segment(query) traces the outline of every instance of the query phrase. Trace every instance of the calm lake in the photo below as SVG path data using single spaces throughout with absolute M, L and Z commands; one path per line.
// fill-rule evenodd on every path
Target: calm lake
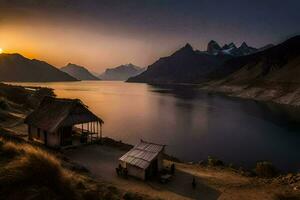
M 44 86 L 53 88 L 58 97 L 71 98 L 79 98 L 94 112 L 102 118 L 104 122 L 103 135 L 128 143 L 135 144 L 141 139 L 163 144 L 167 144 L 167 152 L 185 161 L 199 161 L 205 159 L 210 155 L 214 156 L 228 163 L 253 168 L 257 160 L 269 160 L 280 169 L 286 171 L 298 171 L 300 167 L 300 110 L 286 106 L 258 102 L 250 100 L 245 100 L 214 94 L 209 94 L 191 86 L 153 86 L 145 84 L 126 83 L 122 82 L 90 81 L 80 82 L 46 83 L 16 83 L 20 85 Z

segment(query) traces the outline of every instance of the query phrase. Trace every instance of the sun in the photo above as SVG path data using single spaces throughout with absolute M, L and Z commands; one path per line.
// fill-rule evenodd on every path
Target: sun
M 4 53 L 3 52 L 3 49 L 1 47 L 0 49 L 0 54 Z

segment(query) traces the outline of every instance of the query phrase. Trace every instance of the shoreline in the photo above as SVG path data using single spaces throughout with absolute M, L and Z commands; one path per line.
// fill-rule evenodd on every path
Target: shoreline
M 222 95 L 229 97 L 234 97 L 243 100 L 243 99 L 257 101 L 257 102 L 274 103 L 279 105 L 283 105 L 292 106 L 297 108 L 300 107 L 300 100 L 299 101 L 293 102 L 289 102 L 294 100 L 293 99 L 283 98 L 285 95 L 289 95 L 293 97 L 293 94 L 295 94 L 298 92 L 296 91 L 282 95 L 274 96 L 266 94 L 266 96 L 261 96 L 255 97 L 260 93 L 267 92 L 267 90 L 272 90 L 273 93 L 277 93 L 281 92 L 275 88 L 272 89 L 268 88 L 263 88 L 259 87 L 255 88 L 249 88 L 255 91 L 250 91 L 255 94 L 251 94 L 247 93 L 248 86 L 224 85 L 214 85 L 215 83 L 208 82 L 200 83 L 158 83 L 136 82 L 130 82 L 124 81 L 127 83 L 138 83 L 151 85 L 158 86 L 190 86 L 196 88 L 200 90 L 208 93 L 212 93 Z M 236 90 L 238 91 L 234 91 L 234 89 Z

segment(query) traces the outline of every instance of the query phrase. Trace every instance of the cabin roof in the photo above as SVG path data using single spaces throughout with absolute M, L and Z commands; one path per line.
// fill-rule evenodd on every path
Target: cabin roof
M 130 164 L 138 167 L 144 169 L 148 168 L 148 167 L 152 161 L 156 158 L 158 154 L 164 150 L 165 145 L 157 144 L 148 142 L 141 140 L 140 143 L 139 143 L 136 145 L 129 151 L 120 158 L 119 159 L 119 160 Z
M 66 99 L 50 97 L 45 97 L 40 104 L 39 107 L 30 114 L 25 118 L 25 123 L 36 127 L 46 131 L 52 132 L 56 131 L 60 127 L 69 126 L 82 123 L 93 122 L 97 121 L 104 124 L 103 120 L 98 117 L 89 110 L 87 106 L 82 103 L 79 99 Z

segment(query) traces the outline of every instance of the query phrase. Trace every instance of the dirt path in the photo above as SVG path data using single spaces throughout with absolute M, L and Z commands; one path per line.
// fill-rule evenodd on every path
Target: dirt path
M 260 200 L 283 199 L 285 198 L 277 198 L 279 193 L 285 194 L 291 192 L 290 188 L 274 184 L 267 184 L 254 178 L 250 178 L 242 176 L 229 170 L 223 170 L 213 169 L 192 165 L 176 163 L 176 175 L 170 183 L 166 184 L 162 184 L 155 181 L 145 182 L 132 178 L 124 179 L 117 176 L 115 172 L 115 168 L 118 164 L 118 158 L 126 152 L 107 146 L 91 145 L 74 149 L 66 150 L 65 154 L 71 159 L 78 163 L 87 167 L 96 178 L 110 182 L 123 189 L 128 191 L 137 192 L 164 199 L 217 199 L 222 200 L 233 199 L 240 200 L 255 199 Z M 196 177 L 197 185 L 196 189 L 192 188 L 191 183 L 193 175 Z M 169 160 L 164 162 L 166 165 L 170 164 Z

